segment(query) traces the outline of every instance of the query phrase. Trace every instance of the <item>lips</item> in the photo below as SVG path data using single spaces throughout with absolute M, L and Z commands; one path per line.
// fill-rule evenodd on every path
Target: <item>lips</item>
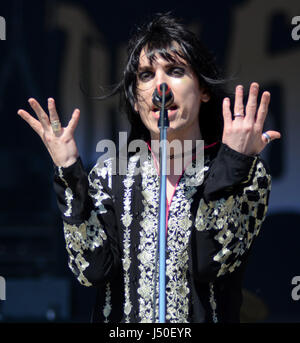
M 167 110 L 173 111 L 178 109 L 178 106 L 175 104 L 174 104 L 166 109 L 169 109 Z M 155 106 L 152 106 L 151 110 L 154 112 L 159 112 L 160 110 L 161 109 Z
M 175 105 L 170 106 L 168 109 L 168 110 L 173 111 L 178 109 L 178 106 L 174 104 Z
M 170 119 L 177 113 L 178 107 L 178 106 L 174 104 L 168 108 L 168 118 Z M 154 106 L 153 106 L 151 110 L 151 112 L 155 119 L 159 119 L 160 115 L 160 109 Z

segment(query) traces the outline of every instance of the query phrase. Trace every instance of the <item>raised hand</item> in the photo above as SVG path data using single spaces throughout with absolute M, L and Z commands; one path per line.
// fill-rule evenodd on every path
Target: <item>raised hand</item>
M 226 97 L 223 101 L 223 110 L 224 126 L 222 142 L 226 144 L 231 148 L 245 155 L 252 155 L 259 154 L 269 142 L 275 139 L 279 139 L 281 136 L 280 132 L 270 130 L 264 133 L 262 132 L 264 123 L 268 112 L 268 108 L 271 96 L 269 92 L 264 92 L 262 95 L 260 104 L 257 111 L 257 100 L 259 88 L 259 84 L 254 81 L 251 85 L 247 104 L 244 111 L 243 96 L 243 87 L 240 85 L 236 87 L 234 110 L 234 119 L 232 119 L 232 114 L 230 108 L 230 99 Z
M 57 113 L 54 99 L 50 98 L 48 100 L 48 107 L 50 118 L 48 116 L 41 106 L 34 98 L 30 98 L 28 101 L 37 116 L 37 120 L 25 110 L 21 109 L 17 112 L 32 128 L 40 136 L 50 155 L 53 161 L 57 166 L 68 167 L 76 161 L 78 157 L 78 150 L 74 138 L 74 132 L 79 121 L 80 113 L 79 109 L 75 109 L 72 115 L 72 117 L 66 128 L 60 126 L 59 117 Z

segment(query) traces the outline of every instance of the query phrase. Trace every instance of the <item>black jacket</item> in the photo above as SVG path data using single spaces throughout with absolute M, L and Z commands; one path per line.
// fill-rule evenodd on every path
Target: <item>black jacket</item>
M 266 214 L 271 182 L 271 178 L 259 156 L 251 157 L 238 153 L 221 142 L 204 150 L 204 164 L 193 161 L 194 174 L 190 175 L 187 168 L 181 177 L 167 212 L 166 283 L 166 322 L 238 322 L 242 298 L 241 291 L 243 274 L 248 254 Z M 82 285 L 97 287 L 98 291 L 92 321 L 105 322 L 151 322 L 153 314 L 154 279 L 159 276 L 155 269 L 158 229 L 159 178 L 149 151 L 148 159 L 142 162 L 138 154 L 130 156 L 126 175 L 119 175 L 117 166 L 118 160 L 110 159 L 101 168 L 98 162 L 87 176 L 80 159 L 69 168 L 55 167 L 54 185 L 64 224 L 66 247 L 69 254 L 69 266 Z M 156 322 L 158 318 L 158 284 L 157 280 L 156 305 Z

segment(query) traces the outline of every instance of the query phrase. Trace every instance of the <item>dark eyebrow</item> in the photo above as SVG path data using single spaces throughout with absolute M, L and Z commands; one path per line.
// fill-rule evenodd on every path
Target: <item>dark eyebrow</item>
M 152 68 L 152 66 L 151 65 L 147 65 L 142 67 L 139 66 L 138 68 L 138 72 L 147 71 L 151 70 Z
M 187 66 L 187 64 L 180 62 L 174 61 L 176 62 L 170 62 L 165 65 L 165 67 L 168 67 L 166 68 L 176 66 L 180 67 L 180 66 L 184 67 L 182 66 Z
M 164 66 L 164 68 L 177 67 L 185 67 L 189 66 L 185 63 L 178 61 L 179 62 L 175 61 L 177 62 L 167 62 Z M 150 65 L 146 65 L 141 67 L 139 65 L 138 70 L 138 72 L 146 71 L 151 70 L 153 66 L 151 65 L 153 64 L 148 64 Z

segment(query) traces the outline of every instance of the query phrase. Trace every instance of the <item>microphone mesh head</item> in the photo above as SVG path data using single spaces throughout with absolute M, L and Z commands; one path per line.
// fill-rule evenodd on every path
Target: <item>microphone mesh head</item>
M 174 97 L 171 88 L 165 83 L 163 83 L 156 87 L 152 96 L 152 100 L 153 104 L 159 108 L 163 107 L 162 106 L 163 94 L 163 87 L 165 87 L 165 109 L 167 109 L 173 103 L 174 99 Z

